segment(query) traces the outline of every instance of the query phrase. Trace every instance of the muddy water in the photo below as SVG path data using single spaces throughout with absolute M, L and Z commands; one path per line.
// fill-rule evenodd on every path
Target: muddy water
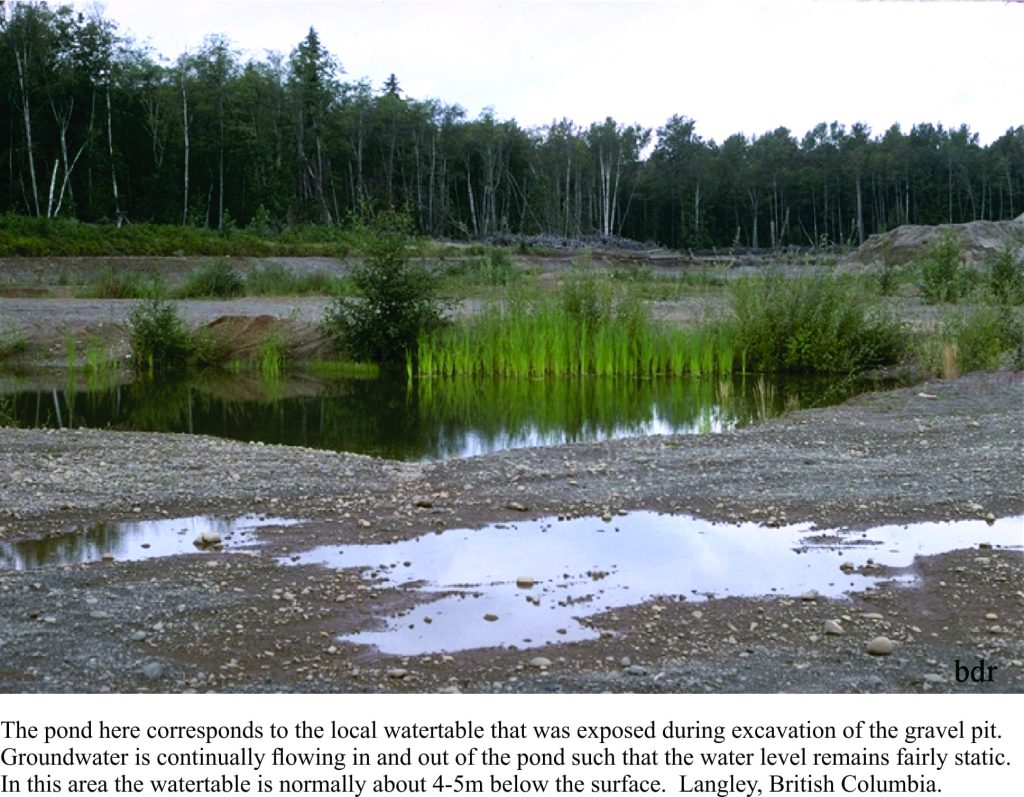
M 190 381 L 154 384 L 141 381 L 107 386 L 86 380 L 24 391 L 9 383 L 1 396 L 0 411 L 21 427 L 82 427 L 206 434 L 229 438 L 353 452 L 404 460 L 434 460 L 477 455 L 504 449 L 594 441 L 627 436 L 675 433 L 712 433 L 747 425 L 792 409 L 834 403 L 845 399 L 866 386 L 832 380 L 786 381 L 748 377 L 723 380 L 689 379 L 626 380 L 593 378 L 549 380 L 346 379 L 325 382 L 301 377 L 265 383 L 247 374 L 207 376 Z
M 986 543 L 998 547 L 1021 547 L 1024 542 L 1024 518 L 1003 519 L 990 526 L 981 521 L 879 527 L 866 532 L 810 531 L 807 524 L 773 530 L 755 525 L 720 525 L 689 517 L 636 512 L 606 521 L 596 518 L 494 525 L 481 530 L 452 530 L 390 545 L 321 547 L 288 562 L 365 570 L 364 577 L 380 586 L 413 589 L 421 602 L 401 616 L 381 618 L 381 629 L 341 638 L 348 642 L 374 646 L 386 654 L 409 655 L 492 646 L 528 648 L 555 642 L 596 638 L 597 632 L 585 622 L 594 614 L 641 603 L 657 596 L 698 603 L 714 596 L 799 596 L 811 590 L 834 599 L 852 591 L 869 589 L 882 578 L 914 584 L 913 558 Z M 900 573 L 883 573 L 880 568 L 899 568 Z

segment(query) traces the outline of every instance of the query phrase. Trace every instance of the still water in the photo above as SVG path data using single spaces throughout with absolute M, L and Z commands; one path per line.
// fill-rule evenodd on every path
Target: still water
M 406 613 L 381 619 L 381 629 L 342 637 L 343 641 L 372 646 L 387 654 L 409 655 L 492 646 L 536 647 L 551 643 L 596 638 L 599 633 L 585 622 L 589 616 L 659 597 L 698 603 L 713 597 L 798 596 L 812 590 L 830 599 L 868 588 L 884 579 L 913 584 L 913 559 L 980 544 L 1019 549 L 1024 545 L 1024 518 L 1003 518 L 991 526 L 980 520 L 876 527 L 868 531 L 809 532 L 809 524 L 773 529 L 752 524 L 723 525 L 692 517 L 639 511 L 607 521 L 592 517 L 561 521 L 552 518 L 512 524 L 496 524 L 481 530 L 450 530 L 388 545 L 323 546 L 281 562 L 363 570 L 365 579 L 381 587 L 415 589 L 422 601 Z M 868 562 L 882 567 L 910 569 L 885 576 Z
M 512 448 L 596 441 L 617 437 L 675 433 L 712 433 L 747 425 L 792 409 L 836 403 L 865 388 L 863 384 L 739 377 L 722 380 L 686 378 L 642 380 L 590 378 L 537 380 L 519 379 L 349 379 L 329 381 L 294 379 L 268 384 L 246 374 L 158 384 L 144 381 L 108 386 L 92 386 L 82 383 L 31 390 L 8 389 L 3 395 L 5 412 L 20 427 L 83 427 L 204 434 L 246 441 L 256 441 L 353 452 L 411 461 L 466 457 Z

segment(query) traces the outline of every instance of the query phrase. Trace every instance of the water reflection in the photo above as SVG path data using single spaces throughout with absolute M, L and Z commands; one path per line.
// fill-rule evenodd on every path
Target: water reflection
M 510 448 L 602 440 L 615 437 L 670 433 L 709 433 L 746 425 L 789 409 L 840 402 L 863 386 L 829 381 L 766 381 L 760 378 L 627 380 L 598 378 L 534 380 L 457 380 L 353 379 L 328 382 L 298 379 L 267 385 L 248 375 L 206 377 L 170 383 L 137 382 L 90 390 L 82 386 L 12 393 L 11 414 L 18 425 L 29 427 L 89 427 L 190 433 L 354 452 L 405 460 L 441 459 L 470 456 Z
M 194 541 L 202 534 L 216 533 L 224 543 L 216 550 L 240 548 L 253 543 L 255 529 L 263 527 L 292 525 L 300 521 L 254 515 L 246 515 L 239 518 L 202 516 L 133 522 L 99 523 L 80 532 L 37 539 L 21 540 L 0 544 L 0 569 L 26 570 L 46 567 L 99 561 L 107 557 L 120 561 L 134 561 L 186 553 L 209 552 L 213 547 L 197 547 Z
M 418 590 L 423 602 L 401 615 L 382 619 L 383 628 L 342 638 L 347 641 L 374 646 L 388 654 L 406 655 L 492 646 L 533 647 L 555 642 L 596 638 L 597 632 L 586 624 L 586 618 L 607 610 L 638 604 L 660 595 L 695 602 L 714 596 L 800 595 L 810 590 L 830 598 L 869 587 L 884 577 L 869 562 L 900 569 L 912 565 L 914 558 L 972 546 L 984 541 L 998 547 L 1022 547 L 1022 517 L 1002 519 L 991 526 L 982 521 L 885 526 L 865 532 L 808 533 L 808 524 L 775 529 L 749 524 L 737 526 L 715 524 L 697 518 L 640 511 L 607 522 L 593 517 L 559 522 L 553 519 L 491 526 L 481 530 L 452 530 L 395 544 L 318 548 L 281 563 L 318 564 L 334 568 L 363 568 L 366 577 L 386 587 L 405 586 Z M 901 574 L 896 580 L 912 583 L 913 574 Z

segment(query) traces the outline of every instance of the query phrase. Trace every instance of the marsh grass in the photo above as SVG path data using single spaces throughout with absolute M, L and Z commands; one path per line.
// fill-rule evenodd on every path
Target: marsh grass
M 505 302 L 493 302 L 485 311 L 465 321 L 419 335 L 416 351 L 407 358 L 408 372 L 420 376 L 461 376 L 546 377 L 554 376 L 651 377 L 662 375 L 707 375 L 734 370 L 735 352 L 726 326 L 708 325 L 696 330 L 677 329 L 654 321 L 640 300 L 587 273 L 570 273 L 555 296 L 538 293 L 511 294 Z
M 136 272 L 116 269 L 109 267 L 102 271 L 92 283 L 75 291 L 75 295 L 81 298 L 112 299 L 140 299 L 165 295 L 166 289 L 161 279 L 155 274 L 140 274 Z

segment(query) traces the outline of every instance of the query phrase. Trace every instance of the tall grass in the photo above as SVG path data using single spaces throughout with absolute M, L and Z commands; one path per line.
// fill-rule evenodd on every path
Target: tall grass
M 734 370 L 735 353 L 728 329 L 722 325 L 709 325 L 696 330 L 677 329 L 653 320 L 642 303 L 627 292 L 615 292 L 609 284 L 585 274 L 571 274 L 556 295 L 512 295 L 504 302 L 493 302 L 483 313 L 462 322 L 422 334 L 408 360 L 409 373 L 421 376 L 449 376 L 462 375 L 516 377 L 580 376 L 651 377 L 661 375 L 706 375 Z

